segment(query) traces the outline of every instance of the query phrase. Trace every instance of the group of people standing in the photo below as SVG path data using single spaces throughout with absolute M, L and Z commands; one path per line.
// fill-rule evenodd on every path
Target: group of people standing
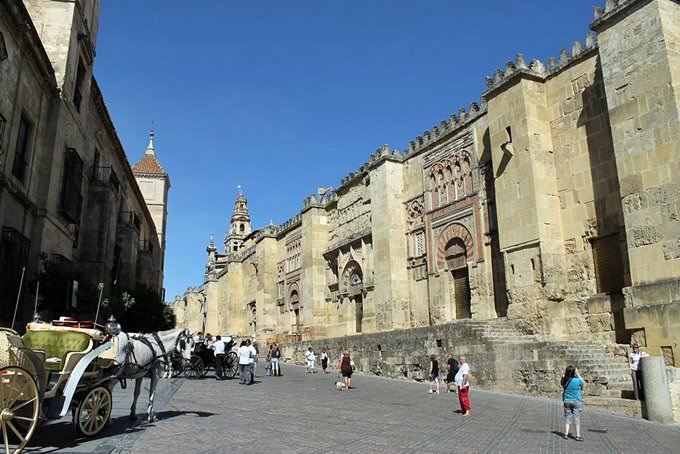
M 343 390 L 348 391 L 351 387 L 351 378 L 355 368 L 354 362 L 348 352 L 341 349 L 337 366 L 340 373 L 343 379 Z M 316 355 L 310 345 L 304 355 L 306 367 L 306 373 L 314 373 L 315 367 Z M 328 373 L 327 371 L 329 363 L 329 356 L 325 348 L 323 349 L 320 356 L 321 361 L 322 373 L 324 374 Z
M 237 355 L 239 362 L 239 384 L 250 385 L 254 384 L 254 381 L 257 370 L 257 363 L 259 352 L 258 348 L 248 339 L 241 342 L 238 350 L 237 351 Z
M 240 384 L 251 385 L 255 383 L 259 353 L 258 347 L 249 340 L 244 340 L 241 344 L 237 352 L 239 360 L 239 372 Z M 269 345 L 266 357 L 265 376 L 281 376 L 281 368 L 280 363 L 282 355 L 278 343 L 273 343 Z
M 455 384 L 456 388 L 453 392 L 457 392 L 461 409 L 460 410 L 461 414 L 466 417 L 470 415 L 471 406 L 469 400 L 469 380 L 470 368 L 465 355 L 461 355 L 457 361 L 452 354 L 447 354 L 447 373 L 445 381 L 447 392 L 452 392 L 451 387 Z M 430 355 L 430 368 L 428 378 L 430 385 L 428 393 L 434 393 L 439 394 L 440 375 L 439 364 L 435 354 Z

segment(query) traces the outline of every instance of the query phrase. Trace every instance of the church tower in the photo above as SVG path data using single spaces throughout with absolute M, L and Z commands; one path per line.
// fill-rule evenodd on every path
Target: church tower
M 136 180 L 153 220 L 156 230 L 161 251 L 161 267 L 164 268 L 164 257 L 166 244 L 165 239 L 167 216 L 167 202 L 170 185 L 170 180 L 168 175 L 162 167 L 155 154 L 154 139 L 154 131 L 150 130 L 149 142 L 145 153 L 132 169 Z
M 244 239 L 251 233 L 251 221 L 247 205 L 247 200 L 244 196 L 241 186 L 238 186 L 239 195 L 236 199 L 234 209 L 231 218 L 230 230 L 225 238 L 225 253 L 228 254 L 237 252 Z

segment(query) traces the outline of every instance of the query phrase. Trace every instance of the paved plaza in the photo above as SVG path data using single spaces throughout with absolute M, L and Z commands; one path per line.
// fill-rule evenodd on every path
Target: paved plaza
M 552 399 L 504 394 L 477 390 L 471 390 L 472 416 L 466 420 L 456 412 L 459 408 L 456 394 L 427 394 L 426 384 L 356 374 L 350 392 L 340 392 L 335 389 L 336 374 L 306 374 L 303 368 L 286 364 L 283 377 L 259 377 L 253 386 L 239 385 L 238 380 L 216 381 L 211 376 L 200 380 L 170 379 L 161 381 L 156 407 L 160 421 L 153 424 L 132 423 L 126 418 L 130 404 L 131 387 L 124 391 L 117 387 L 114 393 L 114 411 L 111 424 L 97 439 L 89 440 L 76 438 L 70 418 L 49 423 L 38 430 L 26 452 L 33 453 L 208 453 L 268 453 L 289 452 L 322 453 L 330 452 L 405 453 L 428 452 L 493 453 L 497 452 L 536 453 L 590 452 L 595 453 L 677 453 L 680 445 L 680 426 L 655 424 L 640 419 L 586 410 L 583 426 L 583 442 L 562 439 L 563 421 L 560 402 Z M 143 418 L 147 400 L 145 395 L 138 405 L 139 416 Z

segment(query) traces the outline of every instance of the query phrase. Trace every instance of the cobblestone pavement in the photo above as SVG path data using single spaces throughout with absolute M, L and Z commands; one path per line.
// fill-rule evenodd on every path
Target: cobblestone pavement
M 664 426 L 639 419 L 586 410 L 582 428 L 583 442 L 562 439 L 563 421 L 560 401 L 550 399 L 471 390 L 472 416 L 466 420 L 456 412 L 459 408 L 456 394 L 427 394 L 426 384 L 355 375 L 349 393 L 335 390 L 336 374 L 306 374 L 301 367 L 285 365 L 283 377 L 259 377 L 253 386 L 239 385 L 238 380 L 217 381 L 210 377 L 200 380 L 174 379 L 161 382 L 157 404 L 159 421 L 150 425 L 129 423 L 126 416 L 130 403 L 130 390 L 115 392 L 113 422 L 97 440 L 75 440 L 70 420 L 57 421 L 41 428 L 32 441 L 30 452 L 162 453 L 166 454 L 195 452 L 206 453 L 294 452 L 317 453 L 333 452 L 402 453 L 428 452 L 493 453 L 502 452 L 525 453 L 555 453 L 578 452 L 607 453 L 676 453 L 680 444 L 680 425 Z M 147 401 L 140 398 L 139 411 L 143 412 Z

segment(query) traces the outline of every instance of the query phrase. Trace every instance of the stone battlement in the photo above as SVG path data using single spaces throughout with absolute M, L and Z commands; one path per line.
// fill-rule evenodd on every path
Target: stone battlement
M 593 51 L 597 49 L 597 37 L 593 32 L 589 32 L 585 40 L 585 45 L 580 40 L 573 43 L 571 51 L 564 49 L 560 52 L 559 58 L 549 57 L 546 66 L 540 60 L 535 59 L 527 63 L 523 54 L 517 54 L 515 61 L 507 61 L 504 70 L 496 68 L 493 77 L 486 76 L 487 91 L 482 95 L 485 99 L 492 93 L 503 87 L 510 82 L 521 76 L 532 78 L 540 81 L 544 81 L 557 74 L 573 63 L 588 55 Z

